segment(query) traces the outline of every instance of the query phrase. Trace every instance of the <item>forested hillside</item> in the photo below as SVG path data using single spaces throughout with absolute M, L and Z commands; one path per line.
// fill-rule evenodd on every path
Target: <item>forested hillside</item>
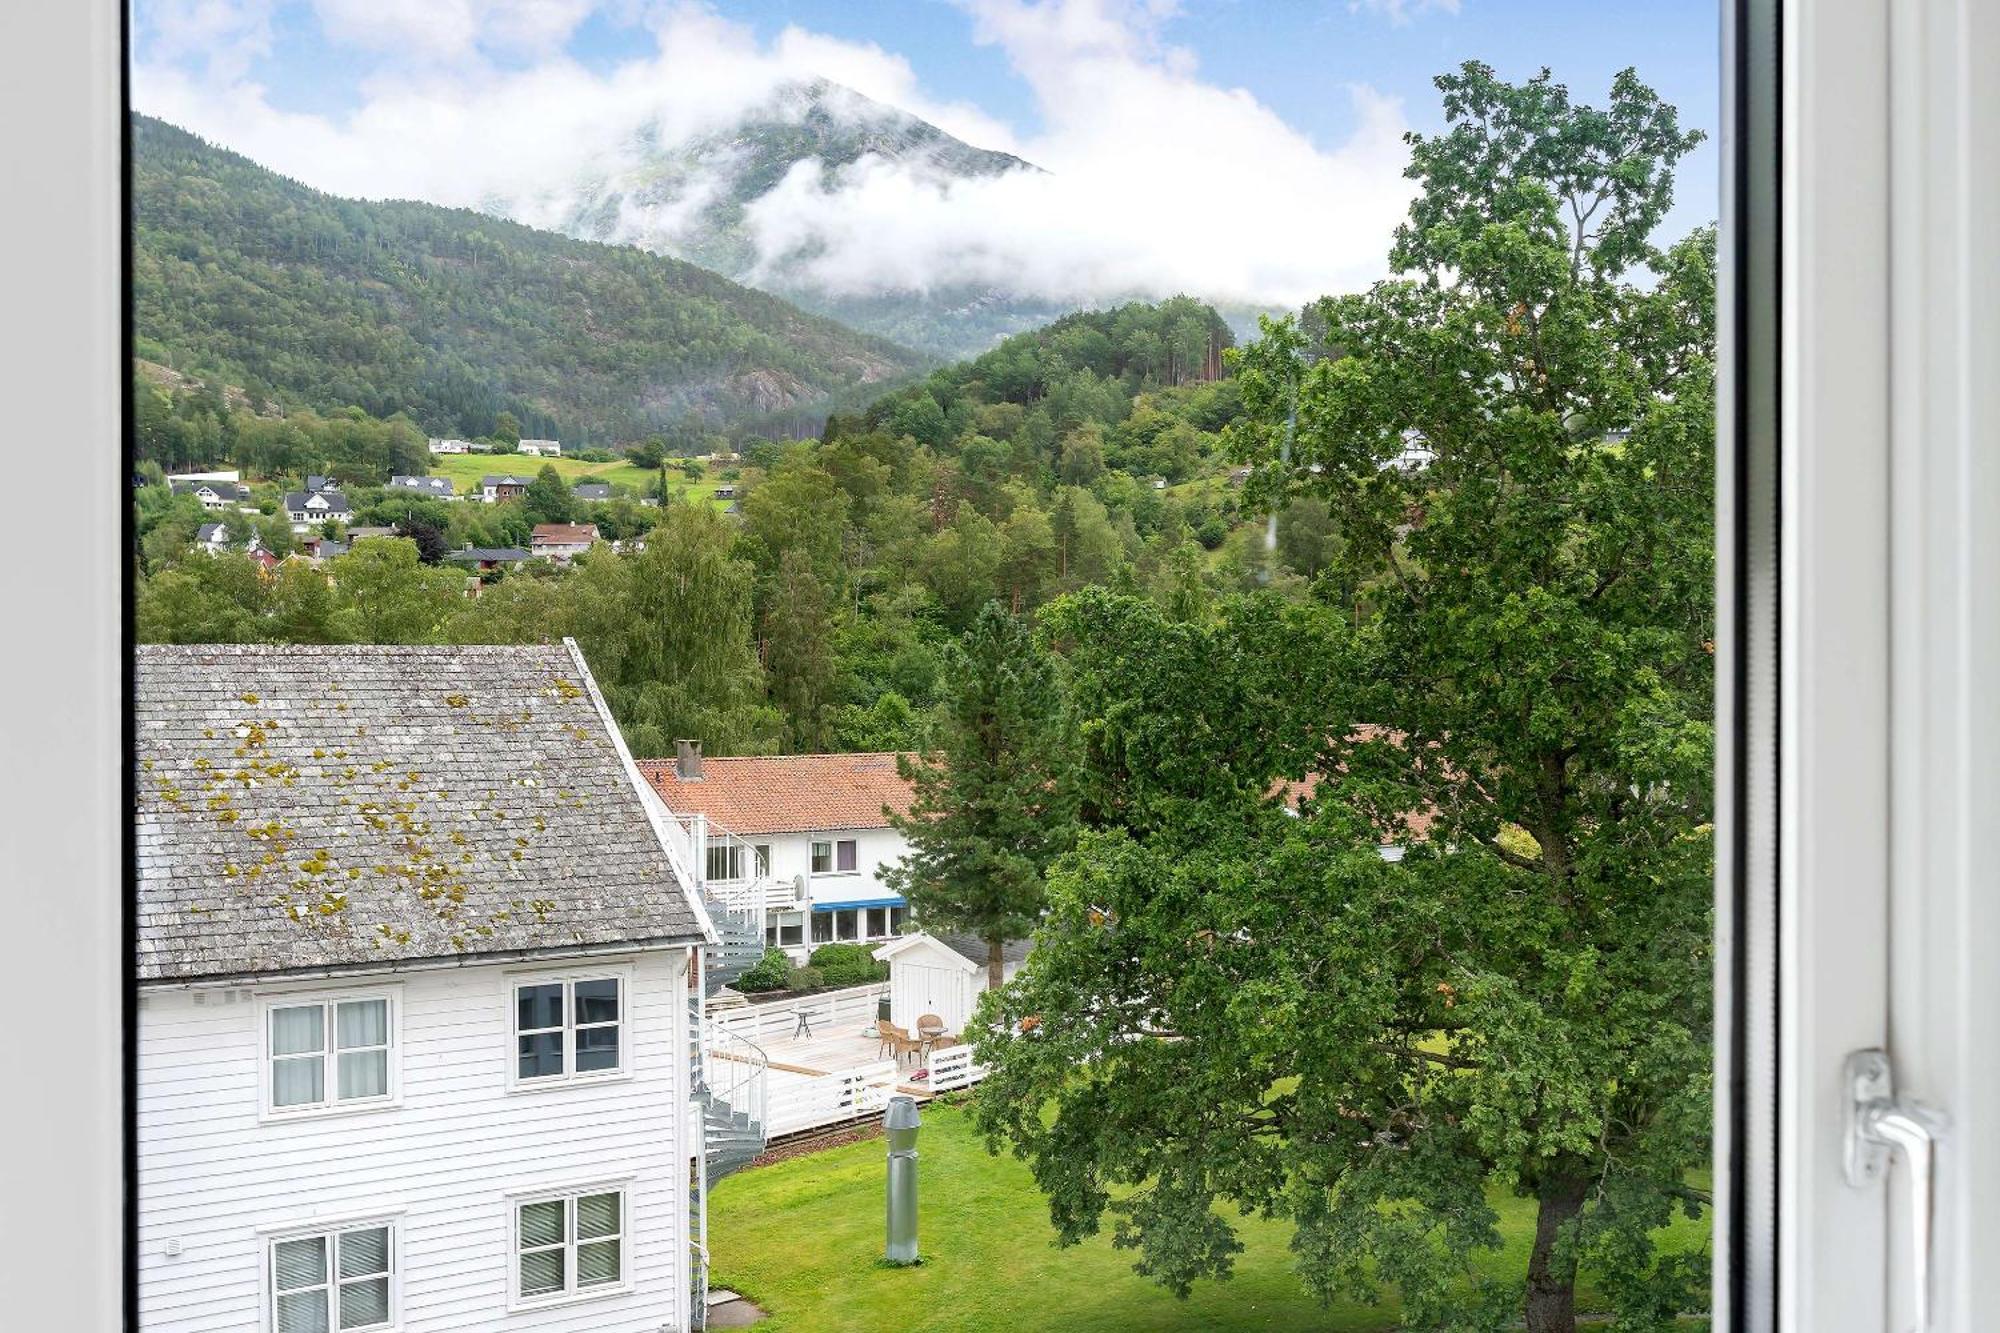
M 1221 366 L 1230 330 L 1208 306 L 1182 299 L 1071 316 L 827 422 L 820 439 L 750 445 L 740 463 L 711 466 L 699 485 L 733 487 L 741 515 L 725 518 L 708 503 L 643 508 L 630 497 L 574 505 L 553 482 L 505 505 L 445 504 L 374 490 L 380 464 L 358 447 L 345 453 L 358 523 L 403 523 L 419 541 L 393 561 L 371 540 L 320 569 L 288 564 L 275 579 L 242 577 L 241 561 L 188 552 L 188 537 L 203 518 L 192 500 L 149 485 L 139 495 L 141 637 L 156 641 L 256 639 L 508 642 L 577 635 L 638 753 L 661 753 L 674 736 L 700 736 L 714 752 L 912 748 L 931 735 L 948 647 L 990 600 L 1021 612 L 1091 584 L 1153 595 L 1175 616 L 1197 616 L 1220 593 L 1263 586 L 1299 596 L 1332 550 L 1325 504 L 1303 499 L 1283 511 L 1275 555 L 1229 479 L 1223 434 L 1241 413 L 1240 394 Z M 599 550 L 568 571 L 527 566 L 492 580 L 475 601 L 429 566 L 450 546 L 520 544 L 533 521 L 596 521 L 606 537 L 645 537 L 644 553 Z M 278 438 L 304 440 L 291 465 L 355 439 L 398 441 L 396 424 L 313 419 L 311 436 L 251 420 L 244 409 L 214 417 L 188 397 L 159 408 L 171 419 L 220 420 L 242 462 L 255 467 Z
M 694 417 L 714 425 L 779 414 L 806 421 L 859 386 L 895 380 L 920 366 L 917 355 L 686 263 L 628 248 L 577 241 L 465 211 L 407 202 L 362 202 L 323 195 L 156 119 L 133 117 L 134 311 L 138 355 L 195 376 L 241 386 L 253 399 L 327 412 L 355 405 L 380 418 L 404 412 L 430 434 L 487 435 L 506 411 L 528 435 L 556 436 L 576 445 L 624 442 Z

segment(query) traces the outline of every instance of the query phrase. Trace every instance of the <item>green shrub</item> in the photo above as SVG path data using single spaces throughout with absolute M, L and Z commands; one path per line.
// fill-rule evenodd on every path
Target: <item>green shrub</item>
M 827 978 L 821 969 L 810 965 L 793 969 L 784 980 L 785 989 L 795 991 L 811 990 L 827 984 Z
M 786 986 L 793 969 L 789 959 L 782 950 L 773 948 L 767 950 L 760 961 L 734 982 L 734 989 L 740 992 L 752 993 L 776 990 Z
M 888 979 L 888 966 L 875 960 L 872 955 L 874 946 L 857 944 L 836 943 L 823 945 L 811 953 L 810 964 L 825 975 L 825 984 L 832 986 L 858 985 Z

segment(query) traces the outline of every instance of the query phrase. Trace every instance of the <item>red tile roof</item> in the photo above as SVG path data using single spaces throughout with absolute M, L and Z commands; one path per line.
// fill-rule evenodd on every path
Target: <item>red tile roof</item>
M 550 544 L 571 544 L 592 543 L 599 539 L 599 532 L 595 524 L 559 524 L 551 523 L 536 525 L 532 530 L 531 543 L 535 545 Z
M 702 814 L 731 833 L 743 835 L 889 827 L 883 806 L 905 813 L 914 797 L 910 786 L 897 776 L 895 753 L 842 753 L 780 756 L 703 757 L 699 781 L 682 781 L 672 759 L 638 760 L 638 766 L 675 814 Z

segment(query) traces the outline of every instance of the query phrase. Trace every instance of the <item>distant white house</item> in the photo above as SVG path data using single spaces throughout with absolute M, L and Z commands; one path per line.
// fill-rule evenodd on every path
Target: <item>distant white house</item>
M 346 522 L 352 518 L 352 509 L 346 498 L 331 478 L 320 476 L 307 476 L 305 490 L 286 493 L 283 506 L 296 532 L 304 532 L 330 519 Z
M 521 454 L 540 457 L 559 457 L 561 453 L 561 446 L 559 441 L 551 439 L 520 439 L 516 449 Z
M 1381 470 L 1393 469 L 1407 473 L 1421 471 L 1436 460 L 1437 455 L 1421 431 L 1411 428 L 1403 431 L 1401 435 L 1401 448 L 1396 457 L 1381 464 Z
M 445 455 L 468 454 L 474 450 L 470 441 L 454 438 L 431 438 L 428 442 L 429 452 L 434 455 Z
M 231 532 L 227 524 L 222 522 L 201 524 L 196 533 L 196 544 L 211 554 L 215 554 L 230 548 L 233 538 Z
M 865 753 L 703 758 L 698 742 L 682 742 L 675 760 L 640 760 L 640 767 L 672 813 L 703 818 L 707 831 L 705 879 L 725 886 L 767 880 L 766 944 L 781 948 L 801 962 L 821 943 L 884 941 L 897 936 L 908 921 L 907 901 L 884 882 L 883 874 L 905 856 L 908 844 L 883 811 L 907 812 L 913 791 L 897 774 L 895 753 Z
M 228 479 L 210 478 L 206 479 L 180 478 L 169 480 L 172 493 L 193 495 L 208 510 L 218 510 L 236 507 L 251 496 L 248 487 L 235 480 L 233 472 Z
M 638 773 L 574 643 L 521 647 L 142 646 L 136 650 L 136 1263 L 139 1324 L 147 1333 L 528 1330 L 538 1333 L 654 1333 L 691 1328 L 705 1295 L 706 1186 L 762 1149 L 763 1066 L 745 1043 L 706 1060 L 693 1044 L 727 1043 L 704 1014 L 721 936 L 691 868 L 691 848 Z M 285 779 L 240 783 L 229 775 L 248 762 Z
M 166 474 L 166 478 L 170 483 L 183 481 L 196 482 L 222 482 L 239 483 L 241 480 L 240 469 L 223 469 L 219 470 L 182 472 Z
M 565 562 L 578 555 L 586 554 L 601 537 L 596 524 L 581 524 L 539 524 L 532 529 L 530 547 L 533 555 Z
M 449 478 L 424 475 L 408 475 L 398 474 L 391 477 L 385 489 L 395 491 L 406 491 L 444 500 L 455 499 L 452 482 Z

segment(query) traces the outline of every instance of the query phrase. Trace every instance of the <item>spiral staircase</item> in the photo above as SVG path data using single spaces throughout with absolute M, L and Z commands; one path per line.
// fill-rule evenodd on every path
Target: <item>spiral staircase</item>
M 752 867 L 748 880 L 713 884 L 700 877 L 696 887 L 721 940 L 703 950 L 701 994 L 689 997 L 690 1043 L 690 1129 L 699 1134 L 702 1149 L 690 1169 L 691 1329 L 705 1329 L 708 1285 L 707 1202 L 709 1192 L 723 1177 L 752 1163 L 768 1142 L 767 1113 L 768 1058 L 757 1044 L 715 1023 L 707 1013 L 707 999 L 761 961 L 765 948 L 765 905 L 768 877 L 749 845 L 700 817 L 676 817 L 688 834 L 690 861 L 698 878 L 707 867 L 707 846 L 725 841 L 741 846 L 740 864 Z

